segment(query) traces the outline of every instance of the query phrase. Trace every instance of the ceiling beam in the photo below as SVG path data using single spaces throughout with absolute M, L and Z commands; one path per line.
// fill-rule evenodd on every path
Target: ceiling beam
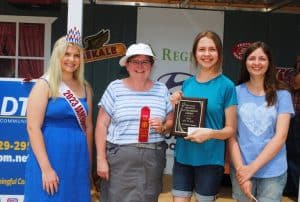
M 293 2 L 295 0 L 284 0 L 282 1 L 281 1 L 271 6 L 272 7 L 267 8 L 267 12 L 272 12 L 276 10 L 281 9 L 281 8 L 286 6 Z
M 188 7 L 189 3 L 190 0 L 181 0 L 180 3 L 179 7 L 180 6 L 182 8 Z
M 215 0 L 210 2 L 206 1 L 192 0 L 94 0 L 95 4 L 110 5 L 132 6 L 141 7 L 150 7 L 171 8 L 175 8 L 198 9 L 204 10 L 237 11 L 245 11 L 266 12 L 270 12 L 291 13 L 300 14 L 300 6 L 291 6 L 293 5 L 288 6 L 293 0 L 283 0 L 283 3 L 277 3 L 275 7 L 273 6 L 268 7 L 263 3 L 251 3 L 254 2 L 258 2 L 255 0 L 250 0 L 244 1 L 248 3 L 234 3 L 235 1 L 228 2 Z M 84 0 L 84 2 L 89 2 L 89 0 Z

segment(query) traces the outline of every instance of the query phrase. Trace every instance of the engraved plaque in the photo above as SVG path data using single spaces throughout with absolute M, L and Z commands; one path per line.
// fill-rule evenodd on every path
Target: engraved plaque
M 188 127 L 204 127 L 205 122 L 205 118 L 207 103 L 207 99 L 203 99 L 191 98 L 183 97 L 175 107 L 174 124 L 171 133 L 171 135 L 180 136 L 186 136 L 188 132 Z

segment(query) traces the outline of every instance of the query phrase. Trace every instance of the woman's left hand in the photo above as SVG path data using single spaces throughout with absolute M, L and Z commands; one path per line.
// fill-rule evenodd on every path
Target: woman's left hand
M 191 133 L 186 136 L 185 139 L 188 140 L 199 143 L 201 143 L 211 138 L 212 129 L 210 128 L 198 128 L 196 129 Z
M 154 117 L 155 118 L 151 118 L 149 122 L 151 128 L 153 128 L 156 132 L 161 134 L 163 133 L 165 129 L 164 128 L 163 122 L 160 118 Z

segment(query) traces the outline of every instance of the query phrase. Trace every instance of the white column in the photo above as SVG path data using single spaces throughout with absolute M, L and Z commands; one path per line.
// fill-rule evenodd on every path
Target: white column
M 67 31 L 75 27 L 80 31 L 81 38 L 82 36 L 82 25 L 83 7 L 83 0 L 68 0 L 68 20 Z
M 299 179 L 299 185 L 298 198 L 298 202 L 300 202 L 300 177 Z

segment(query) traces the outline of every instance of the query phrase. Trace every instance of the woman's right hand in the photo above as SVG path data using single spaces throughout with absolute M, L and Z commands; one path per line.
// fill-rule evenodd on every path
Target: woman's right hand
M 99 176 L 104 179 L 107 180 L 109 180 L 109 167 L 108 163 L 106 159 L 100 160 L 101 159 L 97 159 L 97 172 L 98 176 Z
M 236 169 L 236 177 L 239 183 L 242 184 L 246 181 L 251 179 L 251 177 L 255 174 L 256 170 L 254 168 L 252 164 L 248 164 L 250 165 L 246 165 L 240 166 L 240 167 Z
M 42 178 L 43 188 L 49 195 L 53 195 L 54 193 L 58 191 L 59 179 L 55 171 L 51 167 L 44 170 L 42 170 Z
M 172 93 L 170 97 L 171 104 L 172 104 L 174 108 L 175 105 L 176 103 L 177 105 L 182 98 L 182 92 L 181 91 L 177 91 L 173 93 Z

